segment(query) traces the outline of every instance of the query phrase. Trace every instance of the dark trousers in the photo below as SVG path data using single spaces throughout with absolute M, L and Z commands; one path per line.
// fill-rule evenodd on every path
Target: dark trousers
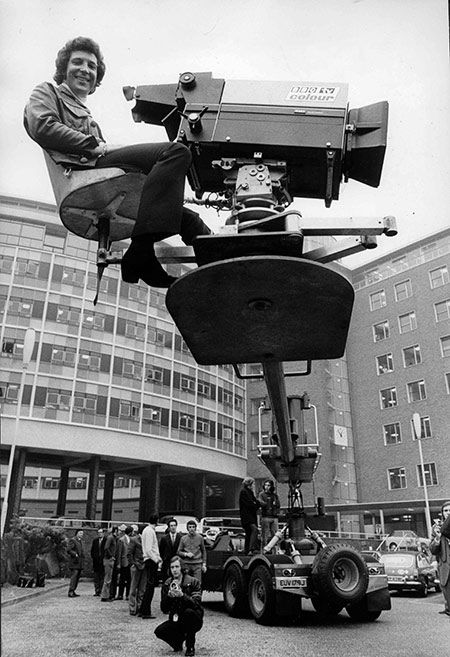
M 132 237 L 148 234 L 164 233 L 168 236 L 180 233 L 183 208 L 185 179 L 191 160 L 190 151 L 182 144 L 175 142 L 138 144 L 123 147 L 100 158 L 97 163 L 97 168 L 112 167 L 116 166 L 128 170 L 140 170 L 147 175 L 140 201 L 137 218 Z
M 125 566 L 122 566 L 120 572 L 118 592 L 118 597 L 123 597 L 124 593 L 128 598 L 130 589 L 130 566 L 129 565 Z
M 113 599 L 116 597 L 116 591 L 117 589 L 120 572 L 120 571 L 115 564 L 112 571 L 112 572 L 110 588 L 110 595 L 109 597 Z
M 93 572 L 93 576 L 95 595 L 100 595 L 102 588 L 103 584 L 104 572 L 103 568 L 92 571 Z
M 73 593 L 76 589 L 78 584 L 81 572 L 81 569 L 71 569 L 71 575 L 69 585 L 69 593 Z
M 249 523 L 242 526 L 245 532 L 245 544 L 244 548 L 246 555 L 253 551 L 257 550 L 258 546 L 257 541 L 258 533 L 258 529 L 256 524 L 252 523 Z
M 146 573 L 146 586 L 140 610 L 141 615 L 144 616 L 151 615 L 151 604 L 153 599 L 154 591 L 157 581 L 157 565 L 152 559 L 147 559 L 144 564 Z
M 202 619 L 191 609 L 187 609 L 179 615 L 177 621 L 168 620 L 157 626 L 154 632 L 157 637 L 170 645 L 173 649 L 180 648 L 183 642 L 186 641 L 186 648 L 193 648 L 195 644 L 195 635 L 202 627 L 203 623 Z

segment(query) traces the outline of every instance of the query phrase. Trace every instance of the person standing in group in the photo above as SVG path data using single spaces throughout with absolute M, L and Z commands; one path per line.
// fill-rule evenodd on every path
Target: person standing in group
M 160 553 L 162 560 L 162 581 L 164 582 L 170 575 L 170 569 L 169 569 L 171 558 L 177 554 L 181 537 L 181 533 L 177 532 L 178 524 L 176 518 L 170 518 L 167 523 L 167 528 L 166 532 L 160 541 L 159 546 Z
M 104 602 L 111 601 L 114 599 L 111 593 L 111 587 L 112 577 L 116 554 L 117 534 L 117 527 L 114 526 L 109 529 L 104 548 L 104 556 L 103 560 L 104 570 L 104 577 L 101 595 L 101 601 Z
M 69 558 L 68 566 L 71 572 L 68 595 L 69 598 L 79 597 L 76 591 L 83 565 L 84 557 L 84 552 L 82 540 L 84 534 L 83 530 L 78 529 L 68 543 L 67 550 Z
M 195 655 L 195 647 L 196 633 L 203 627 L 203 608 L 201 604 L 201 586 L 199 581 L 195 578 L 182 571 L 182 565 L 178 556 L 174 556 L 170 563 L 170 576 L 163 584 L 161 594 L 161 608 L 162 612 L 169 615 L 169 619 L 156 627 L 155 632 L 156 636 L 170 645 L 175 652 L 181 651 L 186 641 L 186 649 L 185 653 L 187 657 Z
M 197 524 L 194 520 L 189 520 L 187 523 L 188 534 L 181 537 L 178 549 L 178 555 L 182 560 L 182 565 L 185 572 L 199 581 L 201 586 L 202 578 L 202 573 L 206 571 L 207 567 L 206 562 L 206 551 L 203 536 L 196 532 Z
M 258 501 L 261 508 L 261 523 L 262 547 L 266 546 L 278 530 L 280 507 L 280 503 L 279 498 L 275 490 L 274 482 L 271 480 L 266 480 L 263 485 L 263 489 L 258 496 Z
M 97 43 L 88 37 L 78 37 L 67 42 L 58 52 L 55 64 L 56 70 L 53 78 L 56 83 L 42 82 L 33 91 L 24 111 L 24 126 L 29 136 L 45 150 L 55 163 L 66 169 L 94 169 L 118 167 L 126 171 L 142 171 L 146 176 L 140 199 L 135 225 L 131 237 L 131 244 L 123 256 L 121 264 L 122 279 L 129 283 L 137 283 L 140 278 L 149 286 L 168 288 L 176 279 L 165 271 L 155 255 L 154 243 L 179 233 L 185 244 L 191 244 L 198 235 L 208 235 L 212 233 L 196 212 L 183 208 L 185 181 L 192 158 L 190 151 L 184 144 L 178 142 L 142 143 L 122 146 L 107 143 L 97 122 L 93 120 L 86 103 L 89 95 L 93 94 L 100 85 L 106 70 L 103 56 Z
M 437 557 L 438 565 L 438 571 L 439 579 L 444 598 L 444 609 L 438 613 L 450 616 L 450 501 L 446 501 L 441 508 L 441 516 L 442 520 L 434 525 L 432 529 L 432 536 L 429 548 L 432 554 Z
M 100 596 L 103 583 L 104 572 L 103 559 L 103 550 L 104 546 L 103 539 L 104 530 L 100 527 L 97 531 L 97 537 L 93 541 L 91 547 L 91 553 L 93 571 L 94 589 L 95 591 L 94 596 Z
M 122 525 L 118 529 L 122 531 L 122 534 L 118 540 L 119 550 L 118 559 L 120 563 L 119 582 L 117 600 L 123 600 L 124 594 L 127 601 L 129 597 L 130 583 L 130 567 L 128 562 L 127 553 L 128 546 L 130 539 L 130 535 L 132 532 L 131 526 Z
M 260 504 L 256 498 L 253 489 L 255 481 L 252 477 L 248 477 L 243 480 L 239 498 L 239 505 L 241 524 L 245 532 L 245 554 L 250 554 L 256 552 L 258 544 L 258 531 L 257 514 Z
M 158 568 L 162 562 L 159 551 L 158 542 L 155 530 L 158 520 L 157 514 L 150 516 L 149 523 L 144 529 L 142 533 L 142 546 L 144 563 L 146 574 L 146 586 L 139 614 L 143 619 L 151 619 L 155 618 L 151 610 L 151 605 L 158 576 Z
M 127 549 L 127 557 L 130 570 L 131 579 L 129 597 L 129 611 L 130 615 L 139 615 L 142 602 L 146 587 L 146 571 L 144 566 L 144 562 L 142 546 L 142 538 L 139 530 L 135 533 L 133 529 L 133 534 L 130 539 Z

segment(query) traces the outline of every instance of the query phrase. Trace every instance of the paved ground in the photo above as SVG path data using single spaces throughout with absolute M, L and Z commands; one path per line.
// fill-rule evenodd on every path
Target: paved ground
M 220 594 L 206 593 L 205 598 L 205 624 L 198 637 L 197 656 L 202 657 L 217 655 L 224 657 L 278 657 L 307 655 L 313 657 L 425 657 L 447 655 L 450 642 L 450 619 L 437 613 L 443 607 L 441 594 L 430 594 L 426 600 L 411 595 L 393 595 L 393 611 L 383 613 L 377 622 L 368 624 L 354 624 L 343 611 L 334 621 L 325 624 L 320 621 L 307 601 L 304 605 L 304 611 L 298 623 L 271 627 L 258 626 L 252 619 L 231 619 L 224 613 Z M 135 657 L 160 657 L 173 654 L 170 649 L 154 637 L 153 629 L 165 618 L 159 610 L 159 588 L 156 592 L 154 610 L 157 614 L 157 620 L 144 620 L 128 615 L 127 602 L 102 603 L 92 595 L 92 582 L 81 581 L 79 588 L 80 598 L 72 599 L 67 598 L 67 585 L 60 589 L 54 581 L 32 597 L 14 604 L 2 605 L 2 657 L 71 657 L 83 655 L 90 657 L 121 657 L 129 651 Z

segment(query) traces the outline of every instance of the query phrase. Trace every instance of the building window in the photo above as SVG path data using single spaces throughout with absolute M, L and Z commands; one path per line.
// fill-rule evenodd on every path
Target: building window
M 411 282 L 409 279 L 398 283 L 394 285 L 395 295 L 396 301 L 400 301 L 408 298 L 412 295 L 412 291 Z
M 86 489 L 87 485 L 87 477 L 69 477 L 68 480 L 67 488 L 70 489 Z
M 57 322 L 66 324 L 75 325 L 79 326 L 81 311 L 78 309 L 72 309 L 67 306 L 58 306 L 56 318 Z
M 386 297 L 385 292 L 386 291 L 382 290 L 377 292 L 372 293 L 369 298 L 370 302 L 370 307 L 371 311 L 379 309 L 386 306 Z
M 242 396 L 235 394 L 234 398 L 235 402 L 235 409 L 238 411 L 242 412 L 243 410 L 243 406 L 244 400 Z
M 389 338 L 389 324 L 387 320 L 373 326 L 373 330 L 374 342 L 377 342 Z
M 421 432 L 420 439 L 425 438 L 431 438 L 432 436 L 430 416 L 424 416 L 420 418 Z M 416 439 L 413 422 L 411 419 L 411 431 L 413 439 Z
M 50 408 L 55 408 L 61 410 L 69 410 L 70 406 L 71 394 L 68 392 L 55 389 L 48 389 L 46 395 L 45 407 Z
M 378 375 L 393 371 L 393 358 L 391 353 L 376 357 L 377 371 Z
M 197 385 L 197 387 L 198 395 L 210 398 L 211 394 L 211 385 L 208 383 L 206 383 L 199 381 Z
M 54 364 L 69 366 L 73 367 L 75 362 L 76 350 L 73 348 L 65 347 L 67 348 L 59 347 L 53 347 L 51 355 L 51 362 Z
M 223 391 L 223 395 L 222 400 L 224 405 L 232 406 L 233 404 L 233 394 L 231 391 L 224 389 Z
M 444 357 L 450 356 L 450 335 L 440 338 L 441 350 L 443 358 Z
M 142 413 L 143 421 L 147 423 L 154 423 L 161 424 L 161 410 L 152 407 L 144 403 Z
M 32 300 L 19 300 L 15 298 L 11 298 L 9 302 L 8 314 L 12 316 L 31 317 L 32 314 L 33 302 Z
M 125 336 L 128 337 L 133 338 L 137 340 L 143 341 L 145 338 L 145 325 L 140 323 L 135 322 L 130 320 L 125 320 Z
M 430 284 L 432 289 L 445 285 L 449 282 L 449 274 L 447 264 L 440 267 L 429 272 Z
M 58 477 L 43 477 L 41 480 L 41 488 L 46 489 L 58 489 L 59 487 L 60 478 Z
M 74 399 L 74 412 L 79 412 L 96 413 L 97 403 L 97 397 L 94 395 L 86 396 L 82 396 L 78 394 L 75 394 Z
M 105 316 L 94 312 L 87 311 L 85 310 L 83 318 L 83 326 L 86 328 L 90 328 L 98 330 L 104 330 L 105 326 Z
M 129 401 L 125 400 L 120 400 L 119 405 L 119 417 L 124 418 L 130 418 L 138 422 L 140 415 L 140 405 L 136 402 Z
M 38 278 L 39 274 L 39 262 L 37 261 L 23 259 L 19 258 L 16 263 L 16 267 L 15 274 L 21 276 L 25 276 L 33 278 Z
M 185 415 L 180 415 L 179 422 L 179 427 L 180 429 L 184 429 L 189 431 L 193 431 L 194 427 L 194 417 L 189 415 L 183 414 Z
M 70 285 L 76 287 L 83 287 L 84 283 L 85 273 L 84 271 L 69 267 L 64 267 L 63 270 L 61 283 L 63 284 Z
M 425 481 L 427 486 L 433 486 L 438 485 L 438 481 L 437 477 L 436 466 L 434 462 L 429 463 L 425 463 L 423 468 L 425 476 Z M 420 464 L 415 467 L 417 467 L 417 471 L 418 487 L 424 487 L 423 478 L 423 474 L 421 465 Z
M 380 391 L 380 400 L 382 409 L 391 408 L 397 406 L 397 395 L 395 386 L 390 388 L 384 389 Z
M 147 369 L 146 378 L 147 382 L 162 383 L 163 379 L 163 368 L 152 366 L 152 367 Z
M 414 346 L 407 347 L 403 349 L 404 366 L 409 367 L 421 363 L 421 353 L 419 345 L 412 345 Z
M 450 318 L 450 299 L 434 304 L 435 310 L 436 322 L 443 321 Z
M 114 478 L 114 482 L 113 484 L 114 488 L 128 488 L 130 483 L 130 477 L 118 476 Z
M 385 446 L 386 445 L 396 444 L 401 442 L 401 431 L 399 422 L 396 422 L 384 425 L 383 429 Z
M 138 379 L 136 380 L 141 380 L 142 376 L 142 364 L 131 360 L 124 359 L 122 363 L 122 374 L 124 377 Z
M 181 374 L 180 381 L 180 386 L 181 390 L 187 391 L 193 393 L 195 393 L 195 379 L 190 377 L 186 375 Z
M 23 482 L 23 488 L 30 489 L 36 489 L 38 486 L 38 479 L 37 475 L 32 477 L 24 477 Z
M 82 352 L 79 356 L 79 365 L 80 369 L 87 369 L 93 371 L 100 371 L 100 366 L 101 360 L 99 355 L 88 352 Z
M 415 330 L 417 326 L 416 316 L 414 310 L 412 312 L 399 316 L 399 330 L 401 334 Z
M 149 328 L 148 333 L 148 340 L 156 345 L 165 346 L 166 342 L 166 332 L 162 330 L 154 328 Z M 169 336 L 170 341 L 170 333 Z
M 413 382 L 407 384 L 408 402 L 414 402 L 426 399 L 426 395 L 425 384 L 424 380 L 421 380 Z
M 391 490 L 402 489 L 406 489 L 407 487 L 406 475 L 405 468 L 401 467 L 399 468 L 394 468 L 388 469 L 388 473 L 389 489 Z
M 19 341 L 15 338 L 9 338 L 5 337 L 2 343 L 2 356 L 11 357 L 21 358 L 23 353 L 24 343 Z
M 210 421 L 206 420 L 197 419 L 197 432 L 203 434 L 205 434 L 209 435 L 210 433 Z

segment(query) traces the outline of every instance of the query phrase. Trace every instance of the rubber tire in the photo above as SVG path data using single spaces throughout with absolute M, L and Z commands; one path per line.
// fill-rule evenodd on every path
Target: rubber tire
M 314 596 L 311 598 L 311 602 L 314 608 L 319 615 L 324 618 L 331 618 L 338 615 L 343 608 L 344 605 L 341 603 L 330 604 L 330 602 L 322 598 Z
M 241 568 L 236 564 L 231 564 L 226 570 L 224 576 L 222 589 L 225 609 L 230 616 L 238 618 L 243 617 L 249 614 L 249 609 L 246 584 L 244 575 Z
M 351 604 L 346 607 L 346 610 L 350 618 L 355 622 L 373 622 L 378 619 L 381 613 L 381 610 L 373 611 L 369 611 L 367 608 L 367 599 L 359 601 L 358 603 Z
M 397 548 L 397 544 L 393 542 L 388 546 L 388 548 L 391 552 L 392 551 L 396 549 Z
M 353 546 L 344 544 L 332 544 L 321 550 L 315 557 L 312 568 L 312 582 L 317 597 L 322 598 L 332 607 L 339 604 L 343 606 L 361 599 L 366 593 L 369 580 L 368 569 L 363 557 Z M 344 577 L 342 582 L 338 580 L 339 575 Z
M 248 591 L 248 598 L 250 610 L 253 617 L 258 624 L 268 625 L 274 623 L 276 619 L 276 597 L 272 582 L 272 576 L 266 566 L 260 565 L 255 568 L 251 574 Z

